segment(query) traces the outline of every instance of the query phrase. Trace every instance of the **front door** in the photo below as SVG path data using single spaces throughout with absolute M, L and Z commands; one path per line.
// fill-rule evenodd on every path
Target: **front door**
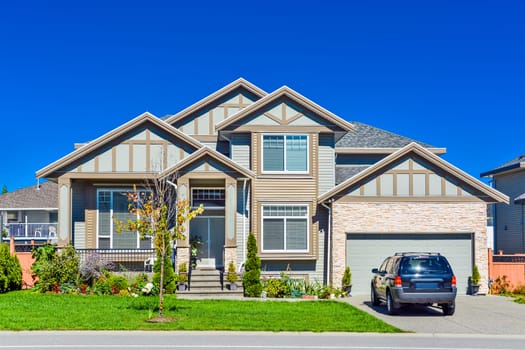
M 202 266 L 212 266 L 215 268 L 221 268 L 224 266 L 223 259 L 223 254 L 225 239 L 225 223 L 224 216 L 198 216 L 190 221 L 190 243 L 197 242 L 195 245 L 197 248 L 197 267 Z

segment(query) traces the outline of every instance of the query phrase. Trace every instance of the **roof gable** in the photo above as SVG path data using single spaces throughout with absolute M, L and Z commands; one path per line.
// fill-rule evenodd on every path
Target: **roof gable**
M 184 156 L 177 156 L 177 152 L 171 147 L 167 147 L 165 160 L 156 159 L 152 151 L 169 138 L 173 144 L 178 143 L 178 147 L 183 149 L 184 153 L 188 154 L 193 152 L 202 146 L 199 142 L 179 131 L 150 113 L 146 112 L 128 122 L 79 148 L 62 158 L 35 173 L 37 177 L 53 177 L 62 172 L 77 172 L 81 171 L 90 172 L 97 171 L 102 172 L 121 171 L 126 172 L 139 171 L 158 171 Z M 142 155 L 153 163 L 157 161 L 163 164 L 158 166 L 148 165 L 137 165 L 133 168 L 126 168 L 124 164 L 122 169 L 119 169 L 119 152 L 123 154 L 120 160 L 125 159 L 126 153 L 131 153 L 130 149 L 134 143 L 139 144 L 136 148 L 137 157 Z M 151 159 L 146 155 L 147 151 L 145 146 L 141 146 L 146 140 L 149 146 Z M 96 157 L 103 167 L 96 170 L 94 165 Z M 123 144 L 128 144 L 120 149 Z M 156 153 L 162 153 L 163 149 Z
M 166 122 L 188 134 L 199 134 L 199 123 L 195 126 L 194 118 L 202 118 L 209 114 L 214 124 L 218 123 L 266 95 L 267 93 L 253 84 L 242 78 L 240 78 L 220 89 L 176 114 L 165 119 Z
M 243 177 L 254 178 L 255 176 L 251 171 L 243 167 L 229 158 L 217 152 L 206 146 L 205 146 L 170 168 L 159 174 L 159 178 L 165 178 L 170 176 L 174 173 L 195 171 L 204 166 L 201 170 L 206 171 L 224 172 L 228 171 L 232 171 L 243 176 Z M 206 168 L 205 164 L 209 164 Z
M 377 190 L 381 191 L 383 187 L 376 181 L 381 175 L 384 184 L 388 184 L 395 180 L 387 173 L 405 173 L 397 179 L 396 185 L 401 188 L 396 189 L 397 193 L 390 193 L 386 185 L 383 196 L 389 197 L 430 198 L 445 196 L 452 198 L 463 197 L 476 197 L 487 202 L 503 202 L 508 203 L 509 198 L 498 191 L 488 186 L 457 168 L 416 143 L 411 143 L 398 151 L 388 156 L 350 178 L 318 198 L 319 203 L 340 198 L 347 195 L 354 196 L 366 195 L 377 196 Z M 414 174 L 423 174 L 428 173 L 428 180 L 423 177 Z M 420 185 L 416 190 L 416 182 Z M 399 171 L 403 168 L 407 171 Z
M 345 132 L 354 130 L 351 124 L 301 95 L 288 87 L 284 86 L 261 99 L 232 116 L 217 124 L 215 128 L 219 131 L 238 128 L 243 125 L 257 125 L 280 126 L 285 125 L 298 126 L 309 126 L 322 125 L 339 132 L 343 131 Z
M 499 166 L 492 170 L 485 172 L 480 175 L 482 177 L 488 177 L 510 171 L 515 171 L 520 169 L 525 168 L 525 155 L 521 155 Z

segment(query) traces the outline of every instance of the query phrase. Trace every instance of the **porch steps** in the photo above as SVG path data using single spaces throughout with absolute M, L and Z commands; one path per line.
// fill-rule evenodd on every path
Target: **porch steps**
M 221 289 L 220 276 L 221 272 L 216 269 L 206 269 L 198 268 L 191 271 L 190 290 L 180 291 L 176 292 L 181 296 L 191 296 L 214 297 L 239 296 L 243 295 L 242 283 L 239 281 L 237 289 L 233 291 L 228 288 L 229 283 L 224 279 L 224 289 Z

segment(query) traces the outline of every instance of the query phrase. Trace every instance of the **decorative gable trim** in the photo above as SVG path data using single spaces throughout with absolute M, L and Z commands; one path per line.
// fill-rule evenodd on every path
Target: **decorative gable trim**
M 168 133 L 184 141 L 196 149 L 203 147 L 201 143 L 189 136 L 181 132 L 167 123 L 158 118 L 149 112 L 145 112 L 130 121 L 111 131 L 77 149 L 64 157 L 45 167 L 36 172 L 36 178 L 48 177 L 54 172 L 63 167 L 87 155 L 97 149 L 102 147 L 111 141 L 135 129 L 144 123 L 149 122 Z
M 245 118 L 254 112 L 283 97 L 287 97 L 292 101 L 305 108 L 334 125 L 340 128 L 344 131 L 353 131 L 353 126 L 348 122 L 313 102 L 285 85 L 277 90 L 259 100 L 216 125 L 216 130 L 219 131 L 226 129 L 227 127 L 235 125 L 239 123 Z M 275 117 L 270 119 L 275 120 Z
M 253 84 L 242 78 L 240 78 L 213 93 L 190 106 L 186 108 L 178 113 L 166 119 L 167 124 L 173 124 L 182 119 L 186 117 L 194 112 L 219 99 L 238 88 L 242 87 L 242 88 L 260 98 L 268 94 L 263 90 Z
M 251 171 L 247 169 L 235 162 L 229 158 L 214 150 L 204 145 L 202 148 L 182 160 L 172 167 L 166 170 L 159 174 L 159 178 L 165 178 L 176 172 L 181 170 L 186 167 L 191 165 L 203 158 L 207 156 L 212 158 L 221 164 L 229 168 L 238 172 L 244 176 L 251 179 L 255 178 L 255 174 Z
M 467 184 L 469 186 L 479 191 L 495 202 L 509 203 L 509 197 L 492 188 L 444 160 L 430 151 L 414 142 L 379 161 L 371 166 L 345 181 L 319 197 L 318 198 L 318 203 L 326 202 L 333 199 L 353 185 L 363 180 L 379 170 L 388 166 L 410 153 L 414 153 L 437 168 Z

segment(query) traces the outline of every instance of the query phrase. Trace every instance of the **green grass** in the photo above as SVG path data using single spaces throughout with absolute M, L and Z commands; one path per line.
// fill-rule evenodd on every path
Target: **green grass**
M 176 321 L 168 323 L 148 323 L 147 319 L 158 314 L 153 310 L 159 300 L 155 297 L 100 296 L 40 294 L 28 291 L 0 294 L 0 330 L 190 330 L 280 331 L 312 331 L 316 332 L 331 331 L 354 332 L 401 332 L 400 330 L 344 302 L 330 301 L 304 301 L 292 302 L 267 300 L 263 301 L 251 300 L 191 300 L 177 299 L 171 295 L 167 295 L 164 316 L 175 318 Z

